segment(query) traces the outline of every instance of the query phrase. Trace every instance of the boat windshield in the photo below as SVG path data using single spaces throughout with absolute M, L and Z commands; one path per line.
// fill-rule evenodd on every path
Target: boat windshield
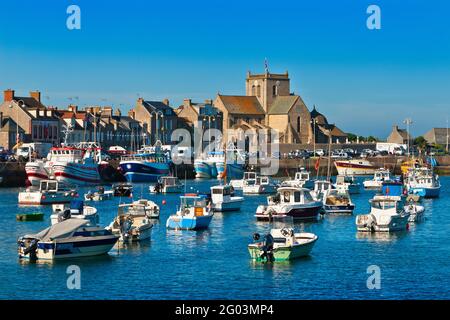
M 186 208 L 195 207 L 205 207 L 206 203 L 204 198 L 200 197 L 181 197 L 180 196 L 181 200 L 182 207 Z
M 309 191 L 305 191 L 303 194 L 304 198 L 304 201 L 305 203 L 314 202 L 314 200 L 311 195 Z
M 372 201 L 371 205 L 372 205 L 373 208 L 385 210 L 387 209 L 396 208 L 397 206 L 397 202 L 395 201 L 386 201 L 380 200 L 382 201 Z

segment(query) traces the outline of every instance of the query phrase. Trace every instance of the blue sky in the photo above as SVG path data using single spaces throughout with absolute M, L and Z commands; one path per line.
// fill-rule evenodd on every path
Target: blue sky
M 267 56 L 270 72 L 290 71 L 291 91 L 301 95 L 310 109 L 315 104 L 320 111 L 345 131 L 385 138 L 393 125 L 409 117 L 413 118 L 412 133 L 419 136 L 432 127 L 445 127 L 450 111 L 450 7 L 449 1 L 351 0 L 327 1 L 278 0 L 164 1 L 23 0 L 3 2 L 0 14 L 0 89 L 13 88 L 20 95 L 26 95 L 29 90 L 39 89 L 46 97 L 43 103 L 64 107 L 71 101 L 67 97 L 79 96 L 78 104 L 111 104 L 124 110 L 133 105 L 138 95 L 155 100 L 167 98 L 177 107 L 185 97 L 198 101 L 214 97 L 219 92 L 225 94 L 245 94 L 244 80 L 247 70 L 262 73 Z M 381 7 L 382 29 L 374 31 L 366 29 L 366 9 L 372 3 Z M 81 7 L 81 30 L 66 29 L 66 9 L 72 3 Z

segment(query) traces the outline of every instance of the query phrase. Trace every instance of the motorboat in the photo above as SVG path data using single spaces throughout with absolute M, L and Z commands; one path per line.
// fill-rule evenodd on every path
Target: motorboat
M 404 207 L 404 211 L 409 214 L 410 214 L 409 218 L 409 222 L 419 222 L 423 221 L 424 217 L 425 207 L 416 203 L 412 201 L 409 202 L 408 201 Z
M 238 196 L 232 196 L 233 191 L 233 187 L 229 185 L 220 185 L 211 187 L 211 192 L 212 210 L 221 212 L 226 211 L 240 211 L 241 205 L 245 198 Z
M 316 242 L 319 239 L 317 235 L 310 233 L 296 233 L 293 228 L 289 228 L 285 227 L 280 229 L 273 229 L 261 239 L 260 233 L 256 233 L 252 236 L 255 242 L 248 245 L 248 250 L 250 255 L 253 260 L 270 262 L 291 260 L 309 255 Z
M 315 200 L 323 202 L 326 197 L 326 196 L 331 189 L 332 191 L 333 186 L 331 181 L 327 180 L 316 180 L 314 183 L 314 188 L 311 194 Z
M 388 197 L 379 197 L 371 200 L 371 210 L 369 214 L 360 215 L 356 216 L 357 231 L 368 232 L 391 232 L 407 230 L 409 218 L 410 214 L 404 211 L 403 204 L 402 202 Z
M 372 163 L 367 160 L 363 159 L 351 159 L 349 160 L 336 160 L 334 163 L 339 175 L 348 175 L 352 176 L 361 175 L 373 175 L 376 169 L 376 168 Z
M 133 154 L 122 156 L 119 165 L 119 169 L 122 173 L 128 182 L 132 183 L 135 182 L 157 182 L 160 177 L 169 175 L 172 162 L 170 156 L 162 148 L 162 143 L 158 139 L 154 146 L 144 146 L 137 152 Z
M 245 180 L 244 183 L 243 188 L 242 190 L 244 194 L 271 194 L 276 192 L 278 186 L 277 185 L 269 176 L 258 176 L 253 180 L 254 179 Z
M 241 179 L 231 179 L 229 184 L 236 190 L 242 190 L 244 185 L 244 181 L 252 181 L 252 180 L 256 181 L 257 173 L 252 171 L 253 172 L 244 172 L 243 178 Z
M 153 226 L 148 215 L 145 205 L 137 205 L 133 203 L 131 204 L 120 204 L 118 210 L 118 214 L 106 229 L 119 236 L 119 242 L 135 242 L 150 239 Z
M 160 215 L 160 207 L 154 202 L 150 200 L 146 199 L 138 199 L 140 200 L 133 201 L 131 205 L 125 204 L 127 205 L 120 205 L 122 206 L 132 213 L 134 213 L 145 214 L 148 218 L 153 219 L 159 219 Z
M 282 182 L 281 186 L 290 186 L 304 188 L 313 189 L 314 185 L 314 181 L 310 178 L 310 172 L 305 170 L 304 168 L 301 168 L 299 172 L 296 172 L 293 180 L 286 180 Z
M 350 194 L 357 194 L 361 193 L 362 185 L 361 183 L 357 182 L 354 176 L 338 175 L 336 178 L 336 182 L 334 185 L 335 189 L 346 191 Z
M 121 183 L 113 185 L 113 193 L 114 197 L 131 197 L 132 195 L 133 188 L 132 184 L 126 183 Z
M 69 219 L 80 219 L 88 221 L 90 226 L 96 226 L 99 222 L 99 218 L 97 210 L 95 207 L 89 206 L 84 205 L 84 202 L 79 200 L 71 200 L 70 205 L 64 204 L 53 204 L 52 206 L 51 223 L 53 225 Z
M 114 235 L 109 230 L 94 226 L 89 226 L 89 221 L 81 219 L 68 219 L 47 228 L 36 234 L 25 235 L 18 239 L 18 254 L 20 259 L 41 260 L 49 260 L 82 257 L 100 255 L 108 253 L 118 240 L 118 236 Z
M 323 209 L 325 213 L 332 214 L 352 214 L 355 208 L 355 204 L 352 201 L 350 196 L 348 192 L 344 190 L 332 189 L 326 195 L 323 202 Z
M 152 193 L 182 193 L 184 188 L 184 184 L 180 182 L 178 178 L 173 176 L 165 176 L 159 178 L 157 183 L 155 185 L 151 185 L 149 188 L 149 192 Z
M 267 200 L 268 204 L 258 206 L 256 212 L 255 217 L 259 220 L 267 220 L 284 219 L 287 217 L 292 217 L 296 219 L 317 219 L 319 213 L 323 206 L 321 201 L 318 201 L 313 198 L 310 189 L 294 187 L 279 187 L 275 196 L 269 196 Z
M 87 201 L 103 201 L 107 200 L 112 199 L 114 195 L 114 191 L 112 190 L 105 190 L 104 186 L 99 186 L 97 190 L 98 191 L 88 191 L 84 196 L 84 200 Z
M 409 193 L 415 194 L 425 198 L 435 198 L 439 197 L 440 193 L 441 186 L 439 176 L 432 171 L 434 170 L 424 167 L 411 170 L 408 174 L 405 182 Z
M 41 180 L 38 189 L 34 186 L 30 186 L 24 191 L 19 192 L 18 197 L 18 203 L 21 205 L 45 205 L 59 203 L 68 203 L 72 200 L 78 198 L 78 194 L 75 189 L 70 189 L 63 185 L 59 182 L 55 180 Z
M 366 179 L 363 183 L 365 189 L 373 189 L 377 190 L 381 189 L 383 182 L 392 180 L 391 174 L 389 170 L 382 168 L 376 170 L 374 174 L 373 179 L 367 180 Z
M 202 195 L 192 194 L 187 194 L 180 197 L 180 206 L 174 215 L 169 216 L 165 226 L 169 229 L 182 230 L 198 230 L 207 229 L 211 221 L 214 214 L 210 204 L 206 204 L 206 197 Z

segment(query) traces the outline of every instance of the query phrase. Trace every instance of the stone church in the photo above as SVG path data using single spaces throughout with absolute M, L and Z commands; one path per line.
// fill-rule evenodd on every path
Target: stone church
M 302 98 L 290 92 L 290 81 L 288 72 L 281 74 L 270 73 L 267 68 L 264 74 L 255 74 L 247 73 L 246 82 L 246 92 L 245 96 L 233 95 L 224 95 L 218 94 L 214 101 L 214 106 L 223 113 L 223 125 L 224 135 L 226 135 L 227 129 L 253 129 L 256 131 L 263 129 L 274 129 L 278 131 L 279 135 L 279 143 L 292 144 L 308 144 L 313 143 L 314 137 L 318 143 L 321 136 L 317 134 L 320 129 L 320 125 L 313 126 L 313 121 L 315 114 L 309 111 Z M 339 135 L 345 135 L 343 132 L 339 130 Z M 343 143 L 346 137 L 340 137 Z M 336 137 L 333 137 L 333 141 L 336 141 Z M 316 134 L 312 131 L 316 129 Z

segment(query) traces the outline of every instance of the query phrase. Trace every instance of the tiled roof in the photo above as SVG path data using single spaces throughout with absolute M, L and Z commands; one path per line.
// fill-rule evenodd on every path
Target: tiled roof
M 156 110 L 154 109 L 158 110 L 163 111 L 165 117 L 168 114 L 166 113 L 170 113 L 171 116 L 175 116 L 176 114 L 174 110 L 174 109 L 160 101 L 145 101 L 144 100 L 143 105 L 149 112 Z
M 220 95 L 218 96 L 230 114 L 237 114 L 260 115 L 265 115 L 264 110 L 256 97 L 252 96 L 236 96 Z
M 295 95 L 292 95 L 288 96 L 277 96 L 273 102 L 269 111 L 268 114 L 287 114 L 300 97 Z

